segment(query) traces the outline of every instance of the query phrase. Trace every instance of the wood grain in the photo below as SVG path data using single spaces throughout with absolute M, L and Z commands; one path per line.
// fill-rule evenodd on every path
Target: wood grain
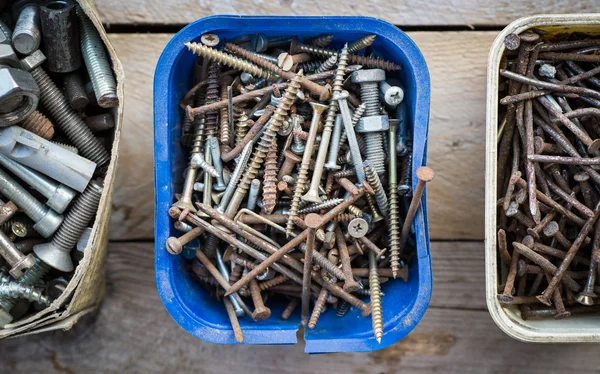
M 496 32 L 409 32 L 425 56 L 430 71 L 432 87 L 429 144 L 429 163 L 436 172 L 436 178 L 429 186 L 429 215 L 432 240 L 483 239 L 484 208 L 485 76 L 488 51 Z M 167 34 L 109 34 L 125 69 L 126 78 L 124 123 L 120 165 L 114 197 L 111 230 L 111 239 L 147 239 L 153 237 L 153 146 L 152 123 L 152 80 L 157 59 L 171 36 Z
M 434 294 L 431 306 L 416 329 L 402 341 L 384 350 L 368 353 L 352 353 L 305 356 L 302 342 L 293 347 L 275 346 L 228 346 L 211 344 L 194 338 L 176 325 L 164 308 L 156 292 L 153 271 L 153 244 L 114 243 L 109 248 L 107 297 L 99 311 L 82 319 L 71 331 L 50 333 L 1 342 L 0 366 L 13 373 L 28 372 L 63 373 L 98 372 L 171 373 L 176 372 L 277 374 L 282 373 L 388 373 L 400 371 L 418 373 L 442 372 L 447 373 L 537 373 L 560 372 L 581 373 L 596 372 L 600 361 L 596 346 L 587 344 L 553 345 L 524 344 L 511 339 L 498 329 L 486 311 L 436 308 L 443 293 Z M 432 248 L 434 260 L 443 252 L 447 254 L 461 252 L 466 247 L 483 252 L 483 243 L 434 243 Z M 462 286 L 468 281 L 483 289 L 483 282 L 474 276 L 455 281 Z M 483 272 L 483 259 L 479 258 L 471 264 Z M 440 288 L 444 281 L 437 279 L 436 288 Z M 483 293 L 472 296 L 483 300 Z
M 158 0 L 130 0 L 125 2 L 116 0 L 95 0 L 104 22 L 108 24 L 185 24 L 206 16 L 217 14 L 288 15 L 321 15 L 370 16 L 380 18 L 395 24 L 416 26 L 423 25 L 447 26 L 452 25 L 505 25 L 518 18 L 539 13 L 563 13 L 596 12 L 600 10 L 599 4 L 592 0 L 586 0 L 569 2 L 564 1 L 541 0 L 534 2 L 524 0 L 476 1 L 472 0 L 458 1 L 431 0 L 426 2 L 373 0 L 349 3 L 342 0 L 323 1 L 307 0 L 226 0 L 222 1 L 192 0 L 172 1 L 166 2 Z

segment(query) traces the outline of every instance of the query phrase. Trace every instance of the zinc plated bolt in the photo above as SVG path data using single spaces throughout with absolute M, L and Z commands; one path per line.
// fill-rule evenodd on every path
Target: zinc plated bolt
M 216 178 L 217 184 L 212 187 L 217 191 L 224 191 L 227 187 L 223 180 L 223 166 L 220 152 L 219 141 L 216 137 L 212 137 L 207 139 L 210 150 L 212 156 L 212 160 L 214 167 L 217 172 Z
M 25 189 L 7 174 L 0 169 L 0 192 L 12 201 L 29 217 L 35 222 L 34 229 L 46 238 L 50 237 L 58 228 L 63 221 L 63 216 L 48 208 L 41 203 L 36 199 Z
M 102 193 L 102 186 L 92 180 L 86 189 L 75 201 L 73 206 L 66 216 L 63 223 L 54 236 L 50 243 L 38 245 L 34 247 L 34 252 L 42 261 L 56 269 L 63 272 L 71 272 L 74 268 L 70 253 L 75 246 L 90 222 L 96 214 Z
M 94 136 L 85 123 L 70 106 L 67 100 L 62 92 L 43 69 L 40 64 L 46 59 L 41 51 L 39 49 L 23 60 L 30 58 L 35 61 L 31 66 L 31 73 L 40 89 L 41 95 L 41 102 L 54 119 L 56 124 L 67 136 L 80 151 L 84 157 L 96 163 L 99 167 L 103 166 L 110 161 L 110 155 L 99 140 Z
M 25 6 L 21 9 L 12 37 L 12 44 L 15 50 L 24 55 L 29 55 L 38 49 L 41 41 L 40 18 L 40 11 L 37 4 L 33 4 Z
M 92 22 L 83 11 L 81 7 L 77 6 L 76 13 L 79 20 L 79 27 L 81 50 L 84 61 L 92 83 L 98 104 L 101 108 L 111 108 L 119 105 L 119 100 L 116 90 L 116 82 L 109 61 L 104 48 L 104 44 L 100 37 L 98 31 Z
M 46 204 L 58 213 L 63 213 L 76 195 L 75 191 L 64 185 L 58 183 L 43 175 L 24 166 L 0 153 L 0 164 L 47 199 Z
M 339 107 L 348 139 L 348 144 L 349 144 L 358 183 L 360 183 L 365 180 L 365 175 L 363 167 L 363 161 L 360 153 L 360 149 L 358 144 L 352 123 L 352 119 L 347 101 L 349 94 L 346 90 L 339 93 L 334 93 L 333 99 L 339 101 Z

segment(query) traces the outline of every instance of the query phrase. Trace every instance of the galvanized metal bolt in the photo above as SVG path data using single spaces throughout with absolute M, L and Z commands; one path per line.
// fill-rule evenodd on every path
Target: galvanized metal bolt
M 16 51 L 24 55 L 29 55 L 38 49 L 41 41 L 40 18 L 40 11 L 38 5 L 34 4 L 24 6 L 21 10 L 12 36 L 12 44 Z

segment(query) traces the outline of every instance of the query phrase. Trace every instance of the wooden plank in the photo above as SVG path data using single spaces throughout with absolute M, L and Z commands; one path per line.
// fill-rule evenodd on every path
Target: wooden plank
M 434 240 L 457 239 L 483 239 L 484 206 L 485 76 L 488 50 L 497 32 L 409 32 L 425 56 L 431 76 L 432 85 L 429 148 L 429 164 L 436 170 L 436 178 L 429 186 L 429 204 L 431 235 Z M 172 35 L 164 34 L 109 34 L 123 64 L 126 76 L 126 96 L 121 161 L 115 190 L 113 219 L 111 229 L 111 239 L 145 239 L 153 237 L 153 195 L 152 80 L 157 58 Z
M 256 1 L 246 0 L 210 1 L 199 1 L 187 0 L 166 2 L 158 0 L 132 0 L 125 2 L 114 0 L 95 0 L 103 22 L 122 24 L 185 24 L 201 18 L 217 14 L 287 15 L 320 15 L 370 16 L 380 18 L 398 25 L 459 25 L 505 25 L 518 18 L 539 13 L 589 13 L 600 10 L 598 3 L 592 0 L 565 3 L 548 0 L 532 2 L 526 0 L 506 1 L 485 0 L 481 2 L 432 0 L 424 2 L 374 0 L 349 4 L 342 0 L 324 1 L 304 0 L 291 0 L 287 1 L 273 0 Z
M 151 243 L 112 243 L 109 251 L 107 279 L 108 286 L 106 299 L 98 312 L 84 318 L 70 332 L 55 332 L 2 342 L 1 366 L 12 372 L 42 372 L 55 373 L 96 372 L 128 372 L 161 373 L 165 372 L 248 373 L 274 374 L 281 373 L 385 373 L 403 370 L 413 373 L 429 373 L 433 372 L 456 373 L 474 372 L 481 373 L 537 373 L 558 372 L 583 373 L 596 372 L 600 362 L 596 346 L 587 344 L 564 344 L 542 345 L 520 343 L 508 337 L 497 328 L 486 311 L 471 311 L 430 307 L 419 326 L 404 340 L 386 349 L 375 352 L 306 356 L 301 343 L 293 347 L 273 346 L 234 346 L 216 345 L 196 339 L 178 327 L 165 310 L 156 292 L 153 271 L 153 247 Z M 448 247 L 433 244 L 434 258 L 440 250 L 457 252 L 466 246 L 476 246 L 470 243 L 455 243 Z M 476 243 L 483 252 L 483 243 Z

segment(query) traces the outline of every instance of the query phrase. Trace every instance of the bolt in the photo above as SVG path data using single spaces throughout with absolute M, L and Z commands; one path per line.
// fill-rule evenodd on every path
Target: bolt
M 24 166 L 0 153 L 0 164 L 24 182 L 48 199 L 46 204 L 58 213 L 63 213 L 69 205 L 76 194 L 76 192 L 62 184 L 57 183 L 49 178 Z
M 299 170 L 291 206 L 290 207 L 290 214 L 286 226 L 286 236 L 289 237 L 291 235 L 294 225 L 293 219 L 297 214 L 298 209 L 303 190 L 307 180 L 310 163 L 312 156 L 314 144 L 316 138 L 320 120 L 322 114 L 328 107 L 324 105 L 313 102 L 309 103 L 313 109 L 313 113 L 308 138 L 306 142 L 306 147 Z
M 416 175 L 418 180 L 404 223 L 401 234 L 400 243 L 400 254 L 402 254 L 406 244 L 414 218 L 421 201 L 421 198 L 424 192 L 425 184 L 431 181 L 434 177 L 434 173 L 431 168 L 424 166 L 417 169 Z
M 66 94 L 69 102 L 72 109 L 78 112 L 83 112 L 89 103 L 89 100 L 83 83 L 81 77 L 78 72 L 72 72 L 74 73 L 65 74 L 63 78 L 63 83 Z M 112 114 L 105 114 L 103 115 L 99 115 L 103 118 L 108 117 L 112 119 Z M 86 124 L 89 124 L 88 120 L 86 120 Z M 114 120 L 113 125 L 114 127 Z
M 40 11 L 38 5 L 34 4 L 23 7 L 21 10 L 12 35 L 12 44 L 15 50 L 24 55 L 29 55 L 38 49 L 41 41 L 40 18 Z
M 8 175 L 4 171 L 0 170 L 0 192 L 12 201 L 29 217 L 35 222 L 34 229 L 46 238 L 50 237 L 58 228 L 61 224 L 63 220 L 63 216 L 46 207 L 37 200 L 28 192 Z
M 352 119 L 347 101 L 349 94 L 346 90 L 340 93 L 334 93 L 333 99 L 339 102 L 339 107 L 348 139 L 348 141 L 358 182 L 361 183 L 365 180 L 362 157 L 361 158 L 360 149 L 352 123 Z
M 34 247 L 34 252 L 42 261 L 56 269 L 63 272 L 71 272 L 74 268 L 70 255 L 71 250 L 75 247 L 78 241 L 89 224 L 96 215 L 102 192 L 102 186 L 94 181 L 91 181 L 87 188 L 75 201 L 72 207 L 50 243 L 38 245 Z

